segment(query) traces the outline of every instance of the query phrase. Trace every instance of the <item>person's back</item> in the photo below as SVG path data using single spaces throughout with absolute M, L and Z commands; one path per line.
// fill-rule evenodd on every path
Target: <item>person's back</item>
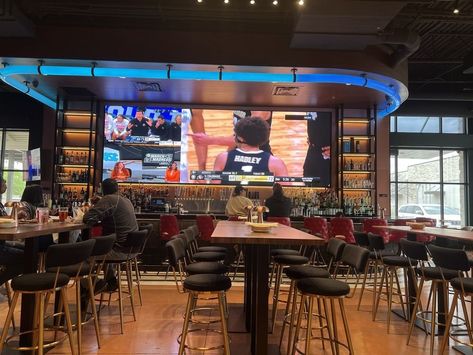
M 232 196 L 228 201 L 226 206 L 225 213 L 228 216 L 246 216 L 247 212 L 245 208 L 248 206 L 253 205 L 252 201 L 246 197 L 244 196 Z
M 128 233 L 139 230 L 133 206 L 130 200 L 120 195 L 116 192 L 107 194 L 85 214 L 83 219 L 84 223 L 91 225 L 101 222 L 104 235 L 116 233 L 117 238 L 115 244 L 114 249 L 120 248 L 126 240 Z
M 273 195 L 266 200 L 265 205 L 269 209 L 268 216 L 275 217 L 289 217 L 290 215 L 292 206 L 291 205 L 291 200 L 285 196 L 281 198 L 275 198 Z

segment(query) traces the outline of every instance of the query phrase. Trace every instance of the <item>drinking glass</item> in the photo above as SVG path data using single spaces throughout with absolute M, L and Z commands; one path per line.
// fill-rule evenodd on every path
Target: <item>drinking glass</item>
M 68 207 L 59 207 L 59 221 L 61 222 L 65 222 L 68 216 Z

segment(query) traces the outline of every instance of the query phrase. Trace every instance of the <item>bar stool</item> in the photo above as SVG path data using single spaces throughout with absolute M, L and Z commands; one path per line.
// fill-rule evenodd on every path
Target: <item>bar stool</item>
M 350 287 L 344 282 L 338 280 L 323 278 L 306 278 L 297 281 L 296 284 L 297 291 L 301 293 L 301 297 L 296 329 L 293 341 L 292 354 L 298 353 L 308 355 L 310 354 L 310 344 L 312 339 L 318 339 L 330 341 L 333 353 L 339 354 L 339 345 L 348 349 L 350 354 L 354 354 L 349 328 L 344 306 L 344 299 L 350 292 Z M 325 338 L 322 333 L 320 337 L 312 337 L 312 316 L 314 308 L 314 299 L 320 300 L 324 309 L 329 337 Z M 338 299 L 338 301 L 346 338 L 346 344 L 341 342 L 338 335 L 336 310 L 335 303 Z M 302 305 L 306 303 L 307 299 L 309 303 L 306 330 L 306 334 L 304 339 L 299 339 L 299 335 L 302 322 L 303 309 Z M 305 341 L 304 351 L 297 349 L 297 343 L 301 341 Z M 330 313 L 327 303 L 328 300 L 330 303 Z M 327 316 L 331 313 L 331 317 Z
M 170 240 L 173 235 L 179 234 L 180 231 L 177 218 L 176 215 L 161 215 L 160 218 L 160 238 L 162 241 L 166 241 Z
M 391 317 L 391 309 L 393 301 L 393 293 L 399 297 L 399 303 L 401 306 L 403 314 L 405 319 L 409 319 L 409 315 L 406 313 L 408 299 L 404 303 L 403 297 L 407 294 L 402 292 L 398 276 L 398 271 L 403 270 L 404 283 L 405 287 L 408 287 L 407 275 L 412 263 L 407 257 L 395 255 L 395 256 L 383 256 L 381 255 L 379 259 L 381 263 L 383 271 L 382 272 L 376 303 L 373 313 L 373 320 L 377 319 L 376 318 L 379 302 L 383 293 L 383 284 L 386 288 L 385 296 L 387 295 L 388 308 L 387 315 L 387 333 L 389 333 Z M 394 293 L 394 278 L 396 281 L 397 291 Z M 383 239 L 380 235 L 379 238 Z
M 223 348 L 225 355 L 230 354 L 229 338 L 228 333 L 225 307 L 226 305 L 226 291 L 231 288 L 231 279 L 227 276 L 216 274 L 199 274 L 189 276 L 183 281 L 184 291 L 188 293 L 188 299 L 186 309 L 184 322 L 181 335 L 178 337 L 179 349 L 179 355 L 183 355 L 185 349 L 204 351 L 209 350 L 213 350 Z M 191 322 L 192 313 L 195 309 L 200 296 L 204 296 L 206 300 L 216 295 L 218 299 L 219 313 L 222 330 L 217 332 L 221 332 L 223 337 L 223 344 L 218 346 L 204 347 L 192 347 L 186 344 L 186 339 L 189 332 L 200 331 L 209 331 L 209 329 L 195 329 L 189 330 L 189 325 Z
M 330 273 L 324 269 L 309 265 L 305 265 L 303 266 L 291 266 L 285 269 L 284 271 L 286 275 L 291 281 L 288 296 L 288 302 L 287 302 L 281 331 L 279 347 L 281 348 L 282 342 L 284 336 L 286 325 L 287 323 L 289 326 L 289 330 L 286 354 L 292 354 L 292 334 L 295 326 L 295 322 L 297 302 L 297 294 L 295 286 L 296 281 L 305 278 L 330 278 Z M 287 320 L 289 316 L 291 320 Z M 319 306 L 319 313 L 320 311 L 320 304 Z M 289 311 L 290 307 L 292 311 Z
M 78 353 L 82 354 L 82 326 L 92 319 L 94 324 L 98 347 L 101 348 L 100 333 L 97 314 L 95 305 L 94 288 L 94 281 L 97 277 L 97 271 L 99 274 L 106 256 L 111 251 L 117 235 L 113 234 L 111 235 L 98 237 L 91 239 L 94 243 L 93 249 L 87 262 L 82 264 L 63 267 L 60 270 L 61 273 L 68 275 L 73 282 L 72 287 L 75 285 L 76 293 L 76 314 L 77 320 L 76 324 L 72 324 L 73 328 L 77 330 L 78 348 Z M 92 311 L 91 316 L 87 321 L 82 321 L 81 298 L 81 280 L 85 281 L 91 307 Z M 49 267 L 46 260 L 46 272 L 55 273 L 59 270 L 57 266 Z M 50 297 L 46 297 L 46 305 L 47 305 Z
M 431 323 L 430 355 L 433 355 L 435 335 L 435 327 L 438 325 L 446 325 L 437 321 L 439 314 L 437 307 L 437 291 L 439 287 L 443 287 L 444 291 L 445 309 L 445 317 L 448 309 L 448 282 L 458 276 L 457 271 L 453 270 L 444 269 L 440 267 L 427 267 L 421 262 L 419 267 L 415 268 L 416 274 L 420 276 L 419 284 L 416 295 L 416 300 L 410 321 L 407 342 L 408 345 L 416 319 L 419 318 L 425 323 Z M 401 240 L 401 246 L 407 257 L 423 261 L 424 262 L 428 261 L 427 249 L 423 243 L 405 240 Z M 432 299 L 432 310 L 428 311 L 418 310 L 421 305 L 421 299 L 423 284 L 427 281 L 431 281 L 432 285 L 430 291 Z M 434 253 L 438 247 L 432 245 L 429 250 Z M 428 319 L 423 315 L 430 312 L 432 318 Z
M 330 238 L 327 244 L 327 250 L 326 248 L 327 254 L 330 256 L 330 260 L 327 269 L 333 276 L 335 278 L 337 277 L 338 265 L 342 255 L 344 247 L 348 244 L 346 242 L 337 238 Z M 333 265 L 335 265 L 335 269 L 332 273 L 331 270 Z
M 191 252 L 193 256 L 193 254 L 199 252 L 212 252 L 227 253 L 227 248 L 220 246 L 200 246 L 199 247 L 197 238 L 195 236 L 194 232 L 192 228 L 188 228 L 183 230 L 183 233 L 185 236 Z
M 140 262 L 138 261 L 138 257 L 142 255 L 146 246 L 147 243 L 153 232 L 154 227 L 153 224 L 149 223 L 150 224 L 143 224 L 139 225 L 139 230 L 146 230 L 148 231 L 148 235 L 147 235 L 143 244 L 140 250 L 131 262 L 132 266 L 132 270 L 133 268 L 135 272 L 135 278 L 134 282 L 135 282 L 137 286 L 140 305 L 141 307 L 143 304 L 142 297 L 141 280 L 141 276 L 140 272 L 139 267 Z
M 449 281 L 454 291 L 454 294 L 451 307 L 447 317 L 446 326 L 443 339 L 439 349 L 439 354 L 443 354 L 448 342 L 450 336 L 455 342 L 471 347 L 473 346 L 473 335 L 466 305 L 465 297 L 473 297 L 473 278 L 463 276 L 470 270 L 470 262 L 467 255 L 463 250 L 442 248 L 442 250 L 438 249 L 433 251 L 432 254 L 435 264 L 441 267 L 453 270 L 457 270 L 459 276 Z M 463 314 L 465 318 L 465 323 L 469 339 L 469 344 L 461 341 L 451 334 L 450 331 L 455 312 L 458 306 L 458 300 L 460 300 Z
M 338 235 L 342 235 L 345 237 L 345 241 L 350 244 L 354 244 L 355 242 L 353 233 L 354 231 L 354 227 L 353 220 L 349 218 L 345 217 L 336 217 L 330 220 L 330 237 L 334 237 Z
M 104 293 L 109 293 L 109 304 L 111 299 L 111 295 L 114 293 L 118 293 L 118 297 L 120 322 L 120 329 L 122 335 L 124 333 L 123 326 L 124 328 L 123 307 L 123 295 L 121 277 L 123 269 L 124 267 L 126 275 L 128 291 L 126 293 L 128 299 L 129 297 L 134 321 L 136 321 L 136 317 L 134 305 L 134 295 L 132 275 L 131 272 L 133 259 L 136 258 L 142 248 L 142 246 L 145 242 L 148 235 L 148 230 L 139 230 L 128 234 L 125 242 L 123 246 L 120 250 L 126 256 L 122 258 L 113 258 L 107 257 L 105 261 L 106 265 L 117 265 L 117 272 L 118 290 L 105 290 L 100 292 L 101 296 L 100 298 L 99 309 L 101 308 Z
M 60 294 L 59 312 L 63 307 L 66 324 L 66 332 L 68 336 L 72 354 L 76 354 L 76 350 L 73 344 L 73 334 L 66 287 L 70 279 L 67 274 L 61 273 L 61 269 L 67 267 L 79 264 L 78 271 L 79 273 L 83 263 L 90 257 L 96 240 L 88 240 L 76 243 L 51 245 L 46 252 L 46 268 L 56 267 L 56 273 L 49 272 L 24 274 L 13 279 L 11 285 L 14 292 L 12 299 L 12 304 L 8 312 L 3 329 L 0 341 L 0 354 L 3 350 L 4 345 L 19 350 L 37 350 L 38 354 L 42 355 L 45 349 L 59 344 L 62 340 L 57 340 L 47 343 L 44 342 L 44 330 L 64 331 L 61 329 L 44 327 L 45 309 L 45 300 L 47 296 L 59 290 Z M 15 334 L 7 338 L 8 330 L 19 296 L 26 294 L 35 294 L 35 315 L 34 324 L 38 324 L 38 327 L 29 331 Z M 24 334 L 33 334 L 34 339 L 37 339 L 37 344 L 29 347 L 15 348 L 7 344 L 11 339 Z

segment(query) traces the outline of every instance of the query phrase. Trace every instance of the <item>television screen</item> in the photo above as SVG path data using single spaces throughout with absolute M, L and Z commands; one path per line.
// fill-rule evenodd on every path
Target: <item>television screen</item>
M 40 148 L 35 149 L 31 150 L 25 152 L 25 156 L 24 158 L 26 170 L 24 173 L 24 181 L 41 181 L 41 159 Z
M 146 183 L 186 183 L 270 185 L 276 182 L 289 185 L 312 186 L 330 186 L 331 136 L 332 121 L 330 112 L 241 111 L 237 110 L 195 109 L 171 107 L 148 106 L 144 108 L 133 106 L 108 105 L 105 109 L 105 133 L 103 178 L 113 177 L 119 181 Z

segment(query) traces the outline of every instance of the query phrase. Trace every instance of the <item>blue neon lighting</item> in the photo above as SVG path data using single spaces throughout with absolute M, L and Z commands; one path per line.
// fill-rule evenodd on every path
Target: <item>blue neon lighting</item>
M 350 85 L 369 88 L 385 94 L 389 102 L 383 102 L 378 109 L 378 117 L 386 116 L 398 108 L 403 100 L 399 92 L 399 88 L 368 76 L 363 77 L 356 72 L 351 73 L 330 73 L 296 74 L 296 83 L 309 83 Z M 93 71 L 91 67 L 42 65 L 40 68 L 41 74 L 55 76 L 78 76 L 89 77 L 93 74 L 97 77 L 118 77 L 154 79 L 164 80 L 168 78 L 168 70 L 152 69 L 120 68 L 113 68 L 95 67 Z M 34 98 L 55 110 L 56 102 L 33 88 L 29 88 L 19 79 L 14 79 L 12 75 L 39 75 L 38 66 L 34 65 L 10 65 L 0 70 L 0 78 L 6 83 L 18 90 Z M 292 73 L 235 72 L 228 72 L 222 71 L 221 81 L 260 82 L 293 83 L 294 77 Z M 174 80 L 201 80 L 216 81 L 220 80 L 219 72 L 182 70 L 170 70 L 170 78 Z

